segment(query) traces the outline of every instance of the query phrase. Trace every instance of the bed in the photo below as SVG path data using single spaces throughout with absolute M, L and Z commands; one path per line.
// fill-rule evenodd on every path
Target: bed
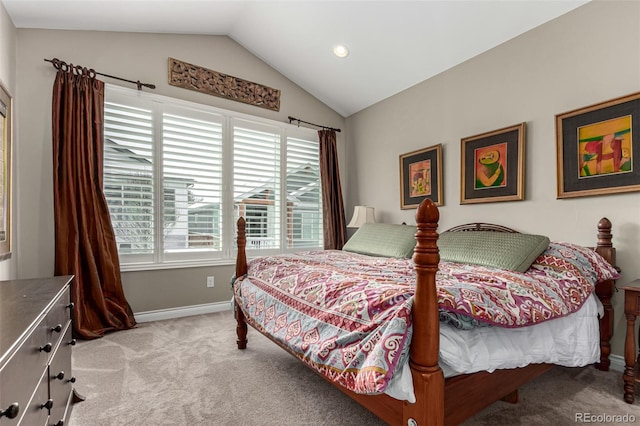
M 233 286 L 238 349 L 247 348 L 247 323 L 297 357 L 346 394 L 390 425 L 425 425 L 458 424 L 497 400 L 517 402 L 519 387 L 556 365 L 577 366 L 591 364 L 602 370 L 609 370 L 610 341 L 613 331 L 613 311 L 611 299 L 617 274 L 610 221 L 603 219 L 598 223 L 597 246 L 588 249 L 566 243 L 550 242 L 546 236 L 523 234 L 502 226 L 478 223 L 459 226 L 438 235 L 439 212 L 434 203 L 427 199 L 416 209 L 416 227 L 396 228 L 398 233 L 411 234 L 413 242 L 408 243 L 405 235 L 400 243 L 378 252 L 367 238 L 378 242 L 385 239 L 380 233 L 350 239 L 344 250 L 309 252 L 299 256 L 287 255 L 257 258 L 247 263 L 245 224 L 243 217 L 238 220 L 236 275 Z M 542 334 L 575 336 L 584 327 L 578 321 L 587 321 L 593 330 L 580 346 L 586 347 L 586 353 L 570 354 L 556 353 L 549 359 L 532 357 L 530 352 L 543 354 L 551 346 L 542 341 L 540 351 L 524 349 L 525 357 L 510 364 L 511 356 L 495 357 L 505 348 L 495 348 L 488 335 L 497 332 L 505 333 L 498 341 L 519 333 L 554 325 L 556 331 L 545 330 Z M 290 275 L 292 270 L 305 262 L 325 265 L 325 272 L 296 270 L 298 275 Z M 532 288 L 543 288 L 544 293 L 557 284 L 560 290 L 548 299 L 535 299 Z M 475 355 L 484 351 L 487 358 L 504 358 L 500 363 L 489 365 Z M 473 346 L 458 347 L 451 340 L 477 342 L 483 349 Z M 303 274 L 306 283 L 298 293 L 288 291 L 299 283 Z M 475 277 L 477 273 L 498 285 L 487 285 Z M 304 312 L 304 323 L 288 316 Z M 555 342 L 561 352 L 573 344 Z M 327 293 L 336 294 L 338 302 L 328 302 Z M 525 333 L 524 342 L 531 346 L 534 338 Z M 496 293 L 483 294 L 490 287 L 497 287 Z M 513 299 L 527 300 L 520 306 L 514 305 Z M 471 355 L 464 360 L 455 358 L 466 352 Z M 355 335 L 364 342 L 352 346 Z M 492 250 L 486 250 L 486 241 L 492 243 Z M 308 301 L 322 300 L 317 306 Z M 361 275 L 347 275 L 353 270 Z

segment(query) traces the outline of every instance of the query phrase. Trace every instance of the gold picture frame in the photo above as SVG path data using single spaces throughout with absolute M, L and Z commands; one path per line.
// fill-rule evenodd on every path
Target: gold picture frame
M 0 84 L 0 188 L 0 260 L 11 258 L 11 197 L 12 141 L 12 98 L 7 90 Z
M 525 142 L 526 122 L 461 139 L 461 199 L 460 204 L 467 204 L 524 200 L 525 174 Z
M 444 206 L 443 194 L 442 151 L 442 144 L 438 144 L 433 146 L 403 154 L 399 156 L 401 196 L 401 209 L 406 209 L 417 208 L 425 198 L 429 198 L 438 206 Z
M 556 115 L 557 181 L 557 199 L 640 191 L 640 92 L 635 93 Z

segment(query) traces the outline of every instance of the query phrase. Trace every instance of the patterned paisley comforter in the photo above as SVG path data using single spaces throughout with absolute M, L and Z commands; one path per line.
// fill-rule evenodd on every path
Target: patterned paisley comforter
M 368 256 L 336 250 L 327 250 L 257 258 L 250 261 L 247 274 L 234 282 L 234 293 L 248 321 L 271 336 L 307 364 L 329 379 L 357 393 L 376 394 L 384 391 L 396 367 L 406 361 L 412 332 L 411 315 L 415 278 L 412 260 Z M 618 277 L 617 272 L 591 250 L 565 243 L 551 243 L 550 247 L 538 258 L 526 273 L 444 262 L 440 263 L 437 278 L 441 320 L 456 326 L 490 325 L 504 327 L 522 327 L 567 315 L 579 309 L 600 280 Z

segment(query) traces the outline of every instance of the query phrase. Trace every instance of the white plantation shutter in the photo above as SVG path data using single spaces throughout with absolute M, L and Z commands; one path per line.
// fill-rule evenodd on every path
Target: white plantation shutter
M 287 138 L 286 160 L 287 164 L 286 173 L 287 209 L 289 210 L 287 216 L 287 248 L 323 248 L 322 213 L 321 188 L 319 158 L 319 145 L 317 141 L 312 141 L 291 137 Z
M 122 271 L 209 265 L 218 262 L 228 263 L 234 261 L 236 221 L 240 214 L 247 220 L 247 250 L 267 254 L 322 247 L 322 212 L 318 141 L 316 131 L 144 92 L 107 85 L 105 92 L 104 137 L 104 191 L 110 211 L 117 242 Z
M 154 191 L 153 120 L 151 108 L 134 107 L 112 102 L 105 102 L 104 139 L 104 190 L 111 216 L 120 255 L 143 255 L 153 254 L 155 241 L 154 228 Z
M 186 110 L 168 114 L 166 108 L 163 117 L 163 245 L 165 252 L 221 251 L 222 187 L 222 117 Z
M 236 121 L 233 126 L 233 189 L 235 217 L 242 215 L 246 221 L 247 249 L 280 249 L 280 135 L 278 129 L 247 122 Z

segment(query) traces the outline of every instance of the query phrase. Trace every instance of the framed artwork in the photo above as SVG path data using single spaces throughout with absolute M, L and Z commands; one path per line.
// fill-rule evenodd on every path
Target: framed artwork
M 525 136 L 526 122 L 493 131 L 461 139 L 461 204 L 524 200 Z
M 0 260 L 11 258 L 11 154 L 12 132 L 12 99 L 6 89 L 0 85 Z
M 404 154 L 399 156 L 400 170 L 401 204 L 401 209 L 407 209 L 416 208 L 425 198 L 429 198 L 438 206 L 444 205 L 443 197 L 442 164 L 442 144 L 438 144 L 430 147 Z
M 557 179 L 557 199 L 628 192 L 640 190 L 640 92 L 625 96 L 564 113 L 556 115 Z

